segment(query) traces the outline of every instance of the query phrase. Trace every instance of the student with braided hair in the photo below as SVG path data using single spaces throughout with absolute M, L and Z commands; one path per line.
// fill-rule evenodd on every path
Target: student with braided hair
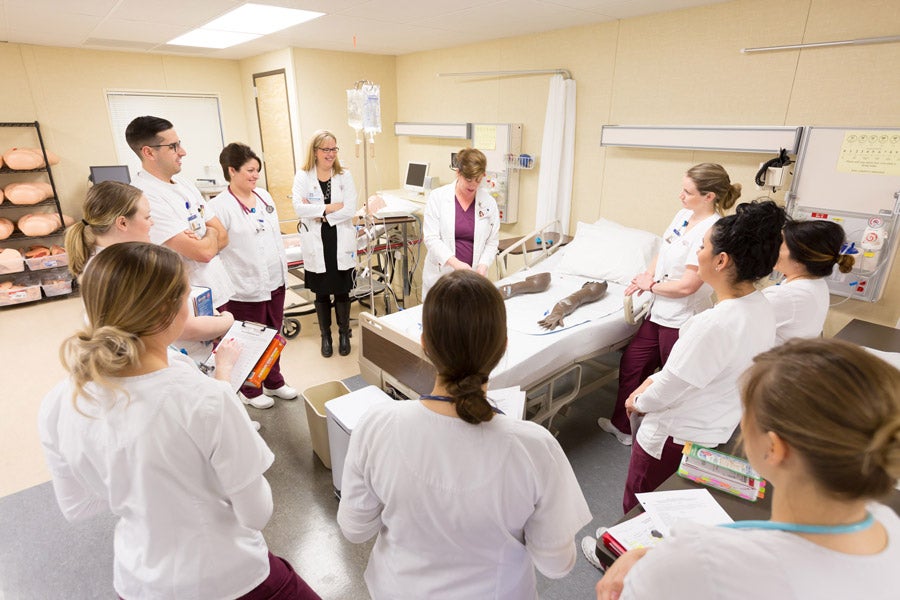
M 488 377 L 507 349 L 507 329 L 504 299 L 493 283 L 471 270 L 456 270 L 441 277 L 429 291 L 424 304 L 422 346 L 438 372 L 432 393 L 411 401 L 388 403 L 371 408 L 351 436 L 342 483 L 338 522 L 346 538 L 358 544 L 378 535 L 364 576 L 372 598 L 427 598 L 431 600 L 468 598 L 537 599 L 534 566 L 550 578 L 564 577 L 573 567 L 577 555 L 573 535 L 592 518 L 568 460 L 554 437 L 540 425 L 497 414 L 486 393 Z

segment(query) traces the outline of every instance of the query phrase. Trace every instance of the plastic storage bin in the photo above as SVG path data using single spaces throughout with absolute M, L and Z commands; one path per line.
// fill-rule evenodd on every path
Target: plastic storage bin
M 372 384 L 327 402 L 326 407 L 329 449 L 330 449 L 333 484 L 336 495 L 340 498 L 341 485 L 344 465 L 349 445 L 351 435 L 363 415 L 373 406 L 380 403 L 393 402 L 391 398 L 380 389 Z
M 67 272 L 58 272 L 41 276 L 41 287 L 44 293 L 47 297 L 51 297 L 68 294 L 72 292 L 72 276 Z
M 314 452 L 326 468 L 331 469 L 330 448 L 329 444 L 325 403 L 340 396 L 350 393 L 349 389 L 340 381 L 330 381 L 325 383 L 309 387 L 303 393 L 306 409 L 309 432 Z
M 6 306 L 41 300 L 41 288 L 38 281 L 30 277 L 16 277 L 11 280 L 13 285 L 11 288 L 4 289 L 0 289 L 0 306 Z
M 25 259 L 25 262 L 30 270 L 41 270 L 69 265 L 67 254 L 63 253 L 61 254 L 51 255 L 35 258 Z

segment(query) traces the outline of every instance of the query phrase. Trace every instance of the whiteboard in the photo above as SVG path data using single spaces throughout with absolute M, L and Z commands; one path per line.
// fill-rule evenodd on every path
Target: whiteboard
M 225 146 L 218 95 L 145 91 L 107 91 L 107 100 L 114 143 L 120 164 L 127 164 L 133 178 L 141 167 L 139 159 L 127 144 L 125 138 L 125 128 L 135 117 L 148 115 L 160 117 L 171 121 L 187 154 L 183 159 L 181 177 L 195 183 L 197 179 L 216 179 L 216 183 L 225 183 L 218 157 Z
M 812 207 L 828 210 L 840 210 L 875 215 L 882 211 L 893 212 L 895 203 L 894 194 L 900 190 L 900 175 L 885 175 L 866 173 L 850 173 L 837 170 L 846 133 L 858 131 L 878 131 L 891 136 L 900 134 L 900 129 L 892 128 L 848 127 L 835 128 L 819 127 L 807 127 L 792 185 L 789 205 Z

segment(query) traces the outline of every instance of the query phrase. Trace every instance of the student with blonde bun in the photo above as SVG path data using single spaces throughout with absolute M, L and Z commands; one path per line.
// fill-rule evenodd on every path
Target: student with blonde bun
M 653 302 L 649 315 L 643 320 L 635 336 L 624 351 L 620 362 L 618 391 L 613 413 L 609 418 L 601 417 L 597 421 L 601 429 L 613 435 L 622 444 L 631 445 L 633 441 L 631 426 L 625 407 L 626 398 L 653 372 L 664 366 L 678 338 L 681 327 L 694 315 L 713 306 L 710 298 L 713 290 L 698 275 L 697 251 L 701 245 L 705 234 L 740 198 L 742 187 L 740 183 L 732 183 L 728 173 L 720 164 L 702 163 L 693 166 L 684 174 L 679 199 L 682 206 L 663 234 L 663 243 L 658 255 L 644 273 L 637 274 L 625 291 L 626 295 L 653 294 Z
M 792 221 L 787 222 L 783 230 L 783 241 L 775 270 L 786 276 L 781 283 L 764 289 L 763 293 L 773 307 L 776 317 L 776 342 L 780 343 L 796 337 L 810 338 L 821 335 L 830 302 L 830 293 L 825 278 L 831 275 L 836 264 L 841 273 L 850 273 L 854 263 L 854 257 L 840 252 L 845 239 L 843 228 L 837 223 L 822 220 Z
M 563 577 L 573 568 L 576 557 L 574 534 L 592 518 L 568 460 L 554 437 L 540 425 L 495 413 L 486 391 L 489 374 L 506 352 L 507 338 L 505 303 L 496 286 L 473 270 L 457 270 L 440 277 L 427 295 L 423 310 L 423 348 L 438 372 L 433 391 L 415 401 L 388 403 L 371 408 L 352 434 L 344 468 L 338 522 L 346 538 L 358 544 L 378 535 L 364 576 L 373 599 L 396 598 L 446 599 L 481 598 L 520 600 L 537 598 L 534 566 L 551 579 Z
M 188 317 L 186 268 L 180 256 L 167 248 L 145 243 L 128 242 L 112 245 L 93 259 L 82 276 L 82 291 L 88 324 L 64 341 L 59 356 L 69 376 L 44 397 L 39 414 L 40 436 L 59 507 L 68 520 L 80 520 L 108 510 L 118 517 L 114 535 L 114 589 L 121 598 L 318 598 L 284 560 L 269 553 L 261 531 L 272 514 L 272 495 L 264 474 L 275 457 L 255 430 L 228 382 L 206 378 L 188 358 L 170 349 Z M 217 351 L 217 368 L 227 377 L 239 354 L 237 343 L 225 341 Z
M 633 550 L 620 557 L 597 584 L 598 600 L 660 598 L 669 600 L 706 599 L 752 600 L 763 598 L 786 600 L 836 598 L 897 599 L 900 581 L 900 519 L 893 510 L 877 502 L 891 494 L 900 475 L 900 371 L 858 346 L 832 339 L 795 339 L 756 357 L 742 381 L 742 440 L 750 464 L 773 485 L 771 521 L 737 522 L 731 526 L 715 527 L 685 524 L 674 526 L 673 535 L 652 550 Z
M 141 190 L 128 184 L 114 181 L 104 181 L 89 188 L 82 208 L 83 218 L 66 229 L 65 246 L 69 262 L 69 269 L 75 277 L 80 277 L 93 257 L 107 247 L 124 242 L 150 242 L 150 230 L 153 224 L 149 202 Z M 225 310 L 215 317 L 190 315 L 185 325 L 181 340 L 188 341 L 206 341 L 218 338 L 228 331 L 234 321 L 233 315 Z

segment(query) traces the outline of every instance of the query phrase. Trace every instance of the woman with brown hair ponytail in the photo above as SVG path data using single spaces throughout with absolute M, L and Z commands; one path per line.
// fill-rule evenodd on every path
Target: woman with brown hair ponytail
M 507 342 L 506 313 L 502 295 L 490 281 L 471 270 L 458 270 L 442 276 L 427 294 L 423 310 L 423 346 L 437 373 L 433 391 L 416 401 L 386 403 L 372 408 L 353 432 L 344 468 L 338 521 L 346 538 L 359 544 L 378 534 L 365 575 L 369 591 L 374 599 L 394 597 L 399 589 L 406 598 L 537 598 L 534 566 L 551 579 L 567 575 L 577 558 L 573 535 L 592 518 L 568 460 L 553 436 L 537 424 L 504 416 L 489 402 L 488 377 L 505 353 Z

